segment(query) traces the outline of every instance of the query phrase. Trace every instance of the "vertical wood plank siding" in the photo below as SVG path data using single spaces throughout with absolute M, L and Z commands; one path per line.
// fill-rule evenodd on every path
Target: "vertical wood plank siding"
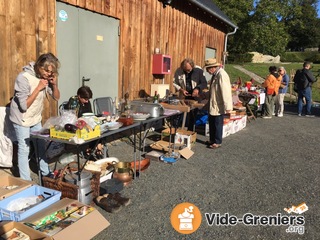
M 172 55 L 172 74 L 163 76 L 165 83 L 169 83 L 173 91 L 172 81 L 174 72 L 185 57 L 192 57 L 198 65 L 203 66 L 206 47 L 216 48 L 217 52 L 217 57 L 221 62 L 224 44 L 224 39 L 227 29 L 222 22 L 206 14 L 200 9 L 186 1 L 173 1 L 171 6 L 163 7 L 162 3 L 157 0 L 60 0 L 62 2 L 121 20 L 120 21 L 119 64 L 119 79 L 115 79 L 119 84 L 119 96 L 123 96 L 124 92 L 129 92 L 131 98 L 138 97 L 139 90 L 143 89 L 150 93 L 150 84 L 163 82 L 158 76 L 152 76 L 152 58 L 155 48 L 159 48 L 161 53 Z M 14 81 L 21 68 L 31 60 L 35 60 L 38 55 L 48 51 L 56 53 L 56 33 L 55 20 L 56 0 L 0 0 L 0 79 L 2 84 L 0 98 L 1 106 L 7 105 L 13 93 Z M 57 114 L 57 106 L 55 102 L 46 100 L 45 105 L 44 120 Z

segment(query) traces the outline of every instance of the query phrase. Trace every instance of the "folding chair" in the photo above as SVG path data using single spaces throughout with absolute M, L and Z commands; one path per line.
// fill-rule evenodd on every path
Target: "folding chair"
M 101 97 L 99 98 L 95 98 L 93 101 L 93 106 L 95 115 L 100 115 L 106 112 L 110 113 L 112 116 L 113 110 L 113 99 L 110 97 Z M 109 157 L 107 145 L 108 144 L 104 143 L 104 156 L 105 154 L 108 158 Z
M 94 99 L 93 103 L 94 111 L 95 115 L 99 115 L 104 113 L 102 112 L 108 112 L 112 114 L 113 110 L 113 99 L 110 97 L 102 97 Z

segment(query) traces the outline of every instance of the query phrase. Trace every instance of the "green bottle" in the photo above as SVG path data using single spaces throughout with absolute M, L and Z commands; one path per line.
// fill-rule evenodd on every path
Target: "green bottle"
M 158 103 L 158 95 L 156 90 L 155 92 L 153 100 L 153 103 Z

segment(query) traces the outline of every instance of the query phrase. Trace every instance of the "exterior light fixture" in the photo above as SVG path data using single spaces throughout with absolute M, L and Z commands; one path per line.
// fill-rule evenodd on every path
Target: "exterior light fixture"
M 173 0 L 162 0 L 163 6 L 164 9 L 167 5 L 170 5 Z

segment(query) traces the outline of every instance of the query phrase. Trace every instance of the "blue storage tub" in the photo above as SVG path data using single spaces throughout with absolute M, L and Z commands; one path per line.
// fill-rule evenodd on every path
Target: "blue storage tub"
M 59 191 L 43 187 L 36 185 L 30 187 L 0 201 L 0 221 L 9 220 L 19 222 L 32 215 L 48 207 L 52 204 L 60 200 L 61 196 L 61 192 Z M 10 202 L 16 199 L 21 198 L 25 198 L 30 197 L 37 196 L 41 194 L 44 198 L 43 201 L 26 210 L 14 212 L 7 209 Z

